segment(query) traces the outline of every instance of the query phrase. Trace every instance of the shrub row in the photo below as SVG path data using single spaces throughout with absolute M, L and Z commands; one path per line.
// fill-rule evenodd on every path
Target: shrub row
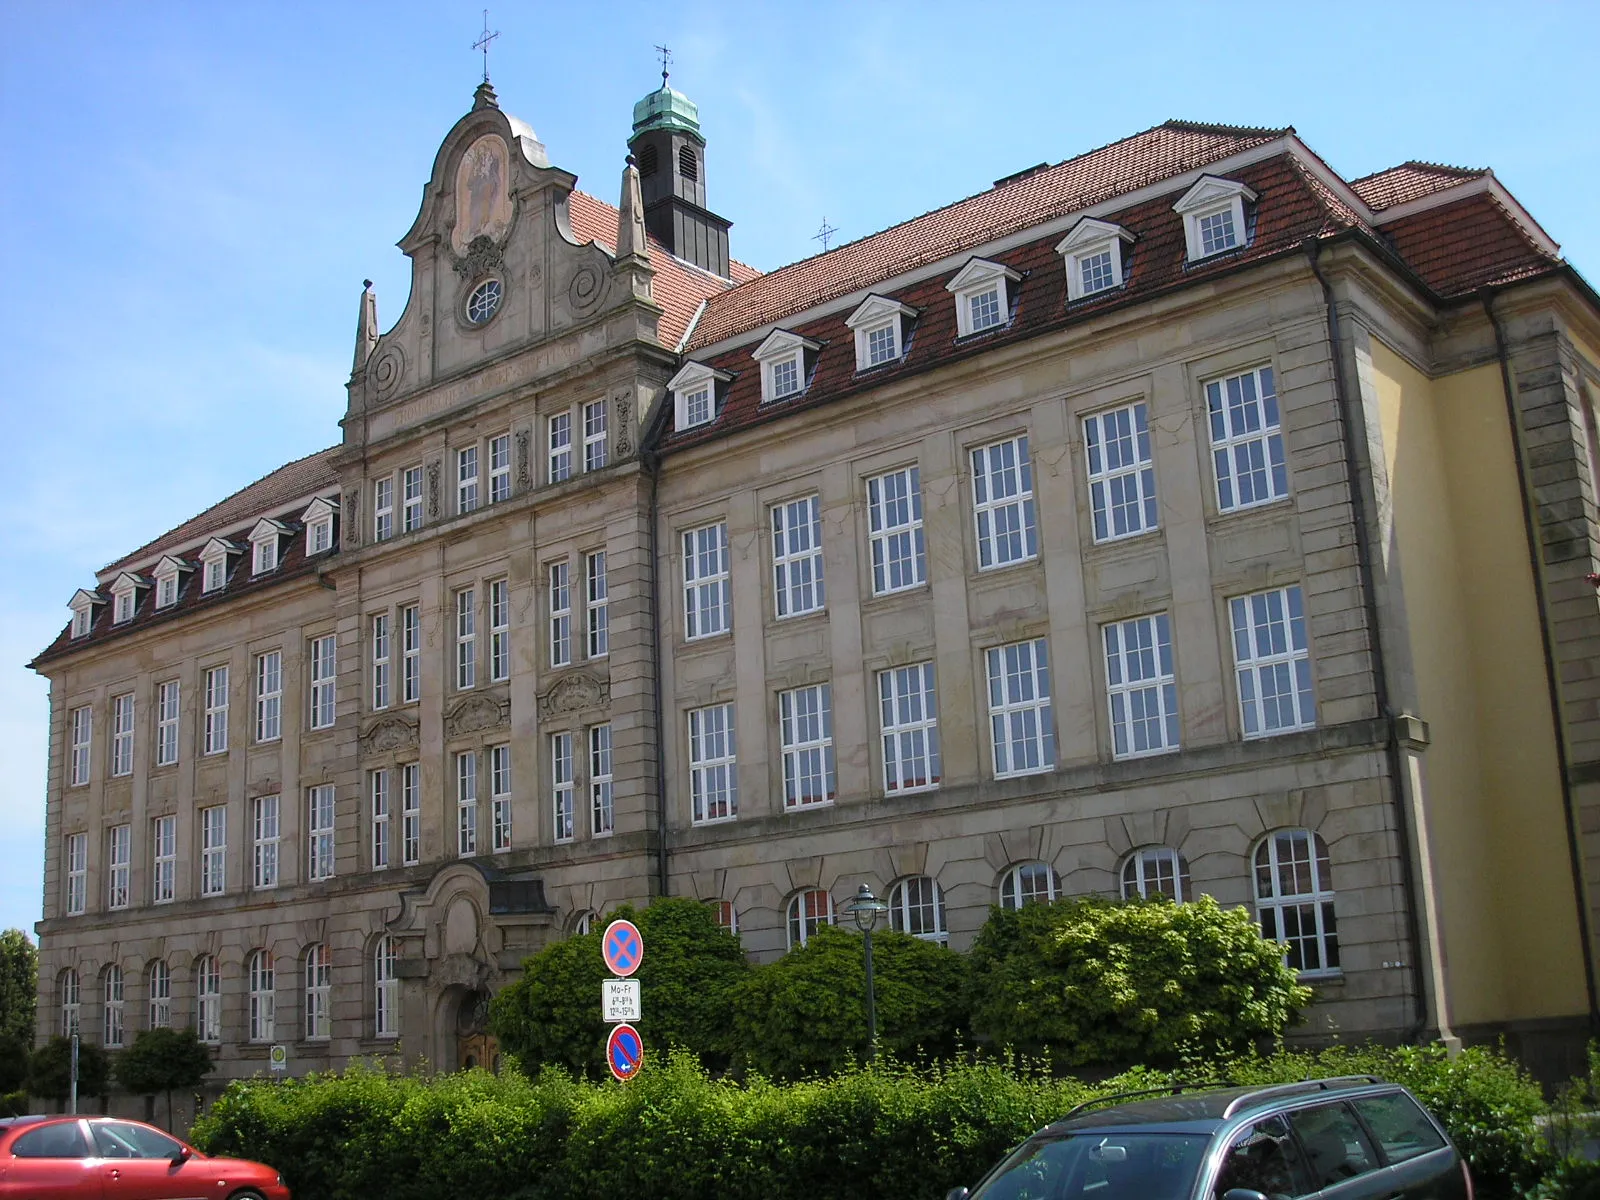
M 958 1184 L 972 1184 L 1009 1147 L 1086 1098 L 1188 1078 L 1260 1083 L 1368 1072 L 1407 1084 L 1441 1117 L 1472 1164 L 1481 1200 L 1507 1199 L 1535 1181 L 1550 1163 L 1534 1126 L 1544 1107 L 1538 1088 L 1514 1063 L 1493 1051 L 1472 1049 L 1454 1060 L 1431 1048 L 1357 1048 L 1187 1063 L 1177 1072 L 1137 1070 L 1092 1085 L 1022 1066 L 964 1063 L 915 1070 L 892 1063 L 779 1086 L 753 1076 L 742 1083 L 711 1077 L 690 1054 L 650 1065 L 629 1086 L 576 1081 L 560 1070 L 545 1070 L 533 1081 L 511 1070 L 498 1077 L 479 1071 L 427 1078 L 356 1066 L 340 1075 L 235 1083 L 195 1126 L 192 1137 L 203 1150 L 264 1160 L 282 1172 L 299 1200 L 378 1194 L 396 1200 L 461 1194 L 545 1200 L 629 1194 L 660 1198 L 932 1200 Z

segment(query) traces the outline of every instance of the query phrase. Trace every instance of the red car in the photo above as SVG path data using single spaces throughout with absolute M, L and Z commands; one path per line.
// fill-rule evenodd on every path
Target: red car
M 163 1131 L 141 1122 L 111 1118 L 61 1115 L 0 1118 L 0 1200 L 200 1200 L 291 1200 L 279 1173 L 269 1166 L 244 1160 L 209 1157 Z

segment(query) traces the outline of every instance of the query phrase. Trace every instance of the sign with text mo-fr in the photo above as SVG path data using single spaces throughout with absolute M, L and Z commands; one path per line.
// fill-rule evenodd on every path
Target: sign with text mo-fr
M 642 935 L 636 926 L 630 921 L 619 919 L 611 922 L 603 933 L 602 951 L 605 964 L 612 974 L 619 977 L 631 976 L 638 968 L 642 959 L 643 949 Z
M 634 1077 L 641 1067 L 644 1053 L 642 1038 L 632 1026 L 626 1023 L 614 1026 L 607 1040 L 606 1057 L 610 1072 L 620 1081 L 627 1081 Z
M 638 980 L 626 979 L 610 979 L 602 982 L 603 1020 L 609 1023 L 638 1021 L 641 1017 L 641 987 Z

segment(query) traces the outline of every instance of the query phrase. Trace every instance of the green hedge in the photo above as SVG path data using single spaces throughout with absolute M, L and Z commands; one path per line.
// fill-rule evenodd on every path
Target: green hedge
M 302 1080 L 236 1082 L 197 1124 L 191 1136 L 203 1150 L 263 1160 L 281 1170 L 298 1200 L 380 1194 L 391 1200 L 461 1194 L 543 1200 L 631 1194 L 671 1200 L 716 1196 L 730 1200 L 935 1200 L 956 1184 L 971 1184 L 1010 1146 L 1089 1096 L 1163 1084 L 1173 1073 L 1138 1070 L 1091 1085 L 1025 1068 L 969 1064 L 913 1070 L 893 1063 L 785 1085 L 711 1078 L 686 1054 L 651 1064 L 628 1086 L 579 1082 L 553 1069 L 532 1081 L 512 1071 L 497 1078 L 479 1070 L 432 1078 L 387 1075 L 371 1067 Z M 1256 1083 L 1368 1071 L 1410 1085 L 1440 1116 L 1473 1164 L 1480 1200 L 1504 1200 L 1541 1175 L 1550 1157 L 1535 1135 L 1534 1119 L 1543 1109 L 1538 1089 L 1511 1061 L 1491 1051 L 1475 1049 L 1452 1061 L 1441 1050 L 1356 1048 L 1184 1065 L 1182 1076 Z

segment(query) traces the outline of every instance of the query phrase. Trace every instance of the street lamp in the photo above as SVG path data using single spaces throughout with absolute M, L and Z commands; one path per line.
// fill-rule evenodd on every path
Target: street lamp
M 863 883 L 853 899 L 845 905 L 845 909 L 864 936 L 867 1023 L 868 1027 L 868 1042 L 867 1057 L 869 1062 L 875 1058 L 876 1035 L 875 997 L 872 950 L 872 932 L 882 914 L 888 912 L 890 907 L 888 903 L 875 897 L 867 884 Z

